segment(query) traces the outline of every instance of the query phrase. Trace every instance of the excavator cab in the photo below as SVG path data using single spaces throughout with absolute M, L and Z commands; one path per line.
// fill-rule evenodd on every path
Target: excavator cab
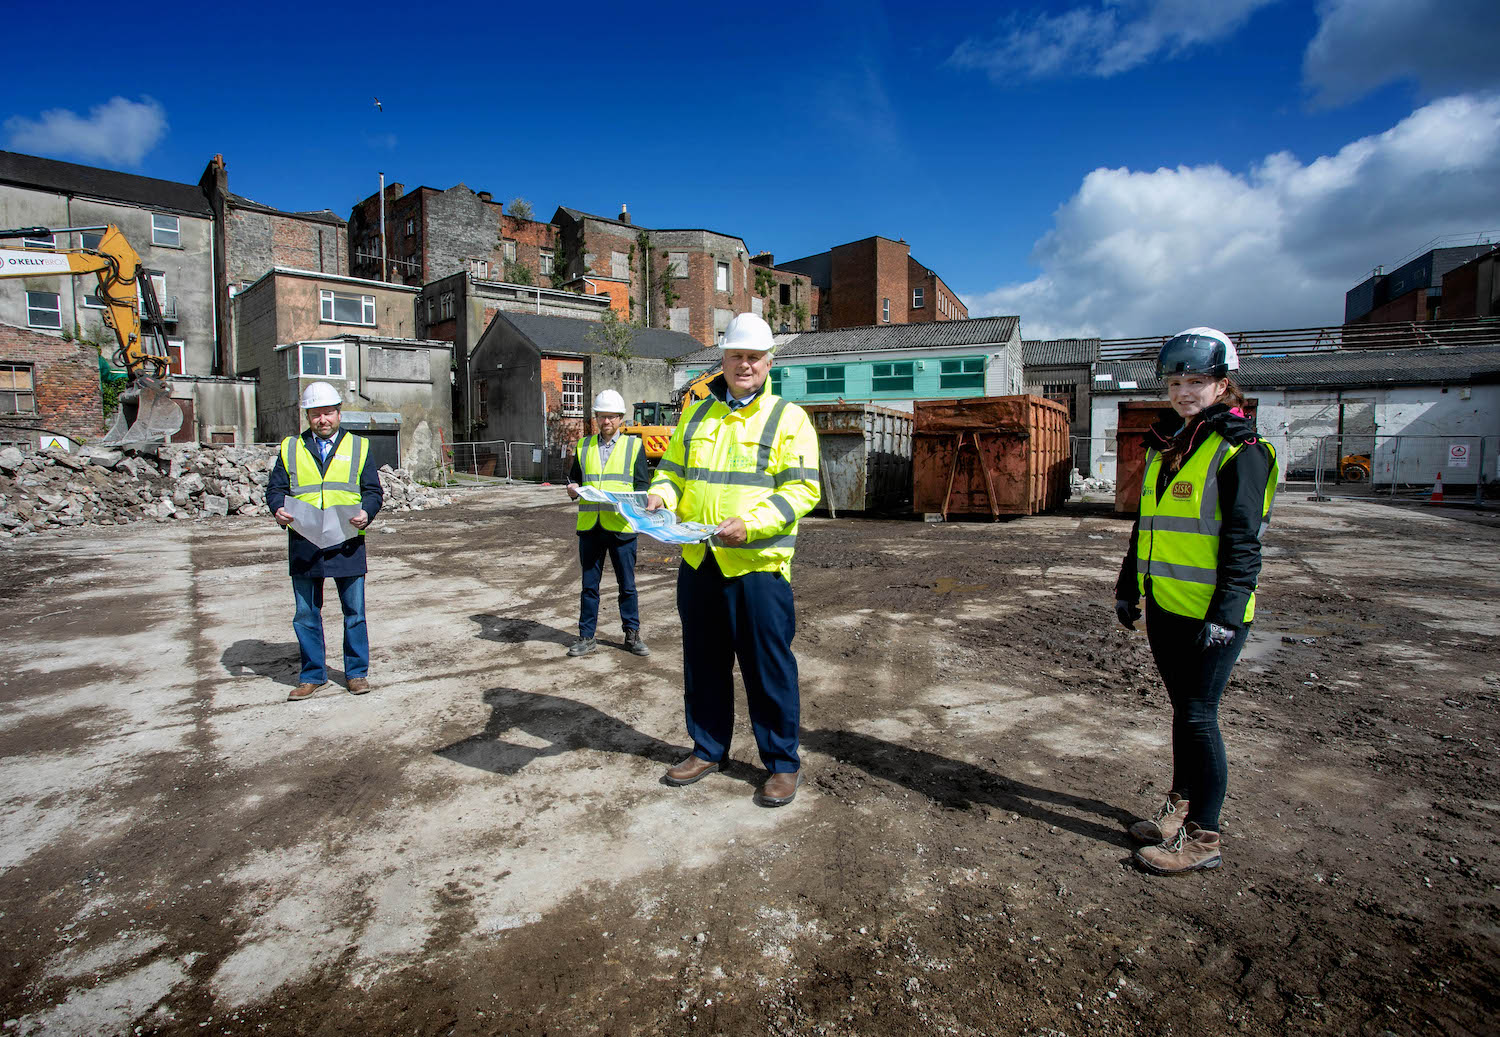
M 679 416 L 677 408 L 665 403 L 641 401 L 635 404 L 634 415 L 634 426 L 675 426 Z

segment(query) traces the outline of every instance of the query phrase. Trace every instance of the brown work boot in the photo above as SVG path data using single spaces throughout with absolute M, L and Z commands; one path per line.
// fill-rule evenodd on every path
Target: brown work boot
M 791 803 L 795 797 L 797 789 L 801 782 L 800 771 L 772 773 L 758 792 L 757 801 L 762 807 L 778 807 Z
M 697 781 L 712 772 L 720 769 L 720 763 L 706 760 L 694 754 L 668 770 L 664 776 L 664 781 L 670 786 L 684 786 Z
M 1168 793 L 1166 800 L 1152 818 L 1139 821 L 1131 825 L 1128 830 L 1131 837 L 1141 844 L 1155 845 L 1168 841 L 1174 837 L 1184 822 L 1188 813 L 1189 801 L 1175 793 Z
M 317 683 L 305 682 L 300 684 L 288 694 L 288 701 L 300 701 L 311 697 L 322 687 L 327 683 L 326 680 Z
M 370 684 L 368 679 L 364 677 L 348 678 L 347 685 L 347 689 L 350 694 L 355 695 L 362 695 L 367 693 L 370 689 Z
M 1142 847 L 1135 852 L 1135 860 L 1152 873 L 1164 875 L 1218 868 L 1222 864 L 1219 833 L 1201 829 L 1194 823 L 1188 822 L 1181 827 L 1173 839 L 1158 846 Z

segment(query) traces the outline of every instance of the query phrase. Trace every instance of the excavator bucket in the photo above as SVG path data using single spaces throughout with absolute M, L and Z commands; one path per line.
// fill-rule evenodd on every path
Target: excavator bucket
M 159 381 L 143 377 L 119 396 L 119 407 L 114 424 L 101 443 L 106 446 L 141 446 L 167 442 L 183 425 L 183 412 Z

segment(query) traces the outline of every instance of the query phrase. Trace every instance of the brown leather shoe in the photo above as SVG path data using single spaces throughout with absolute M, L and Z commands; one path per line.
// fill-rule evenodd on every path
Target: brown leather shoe
M 367 693 L 370 689 L 369 681 L 366 677 L 348 678 L 347 685 L 347 689 L 350 694 L 355 695 L 362 695 Z
M 300 701 L 311 697 L 328 682 L 324 681 L 316 683 L 301 683 L 288 694 L 288 701 Z
M 1172 839 L 1185 821 L 1189 807 L 1189 801 L 1181 797 L 1176 793 L 1169 793 L 1163 804 L 1151 818 L 1135 822 L 1128 830 L 1131 837 L 1141 843 L 1151 845 L 1161 844 Z
M 771 774 L 759 791 L 757 800 L 760 805 L 766 807 L 778 807 L 791 803 L 795 797 L 797 789 L 801 782 L 800 771 L 778 772 Z
M 664 780 L 668 785 L 683 786 L 696 782 L 709 773 L 720 769 L 720 763 L 706 760 L 694 754 L 668 770 L 664 776 Z
M 1165 875 L 1219 868 L 1222 863 L 1219 833 L 1201 829 L 1194 823 L 1188 822 L 1182 826 L 1171 840 L 1160 845 L 1143 847 L 1135 851 L 1135 860 L 1143 867 L 1156 874 Z

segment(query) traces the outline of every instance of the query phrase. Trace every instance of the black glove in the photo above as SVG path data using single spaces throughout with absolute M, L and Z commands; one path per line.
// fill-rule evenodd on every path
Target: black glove
M 1203 648 L 1222 647 L 1231 644 L 1237 633 L 1236 629 L 1224 626 L 1211 622 L 1206 622 L 1199 638 L 1199 646 Z
M 1118 620 L 1126 629 L 1135 630 L 1135 623 L 1143 617 L 1138 602 L 1121 599 L 1117 599 L 1115 607 Z

